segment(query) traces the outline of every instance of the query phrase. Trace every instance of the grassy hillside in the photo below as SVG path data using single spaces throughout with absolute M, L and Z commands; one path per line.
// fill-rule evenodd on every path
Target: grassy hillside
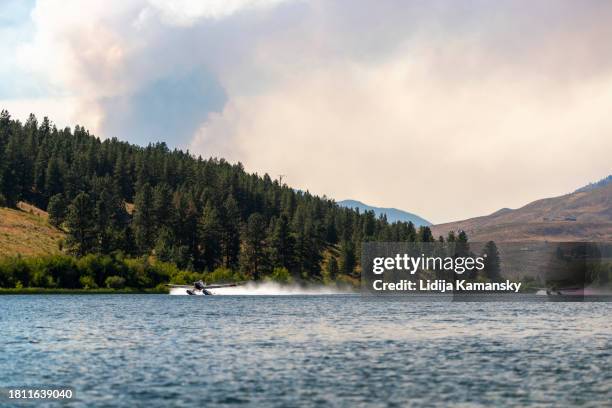
M 13 255 L 18 254 L 26 256 L 50 254 L 59 252 L 59 241 L 64 238 L 64 233 L 56 228 L 48 224 L 47 219 L 47 214 L 43 211 L 24 203 L 19 203 L 19 209 L 12 209 L 0 207 L 0 256 L 5 255 Z

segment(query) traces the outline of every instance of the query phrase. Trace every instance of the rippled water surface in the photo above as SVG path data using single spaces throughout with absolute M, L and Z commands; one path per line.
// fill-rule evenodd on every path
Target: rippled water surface
M 493 303 L 364 301 L 358 296 L 342 295 L 320 296 L 225 296 L 199 297 L 152 295 L 32 295 L 28 296 L 0 296 L 0 387 L 45 384 L 69 385 L 75 388 L 77 399 L 71 406 L 204 406 L 243 404 L 253 406 L 433 406 L 463 405 L 612 406 L 612 303 Z

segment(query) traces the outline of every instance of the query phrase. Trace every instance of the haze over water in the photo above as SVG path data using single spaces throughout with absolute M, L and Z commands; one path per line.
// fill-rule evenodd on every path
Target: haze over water
M 224 296 L 108 295 L 82 296 L 58 295 L 0 296 L 0 387 L 45 384 L 73 386 L 78 400 L 69 406 L 207 406 L 239 404 L 275 407 L 308 405 L 371 406 L 407 405 L 447 406 L 451 404 L 513 406 L 540 405 L 569 406 L 584 404 L 601 407 L 612 401 L 612 303 L 494 303 L 365 301 L 354 295 L 298 296 Z

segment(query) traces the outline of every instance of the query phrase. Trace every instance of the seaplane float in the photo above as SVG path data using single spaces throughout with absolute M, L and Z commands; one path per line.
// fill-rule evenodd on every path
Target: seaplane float
M 221 283 L 223 284 L 208 284 L 201 280 L 200 280 L 193 283 L 193 285 L 187 285 L 167 284 L 168 287 L 173 288 L 185 289 L 186 294 L 191 295 L 204 295 L 211 296 L 215 294 L 210 289 L 215 289 L 229 287 L 234 287 L 242 285 L 247 282 Z

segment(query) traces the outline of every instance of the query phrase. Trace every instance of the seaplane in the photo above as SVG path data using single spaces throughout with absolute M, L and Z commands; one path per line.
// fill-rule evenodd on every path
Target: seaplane
M 565 299 L 569 299 L 573 298 L 575 299 L 596 296 L 596 297 L 609 296 L 609 294 L 604 289 L 595 287 L 568 287 L 558 288 L 554 286 L 553 287 L 543 288 L 539 288 L 536 294 L 539 295 L 545 295 L 551 298 Z
M 207 284 L 205 281 L 200 280 L 193 283 L 193 285 L 187 285 L 167 284 L 168 287 L 173 288 L 177 288 L 184 289 L 187 294 L 192 296 L 195 295 L 206 295 L 211 296 L 215 294 L 209 290 L 214 289 L 229 287 L 234 287 L 242 285 L 247 282 L 240 282 L 217 284 Z

